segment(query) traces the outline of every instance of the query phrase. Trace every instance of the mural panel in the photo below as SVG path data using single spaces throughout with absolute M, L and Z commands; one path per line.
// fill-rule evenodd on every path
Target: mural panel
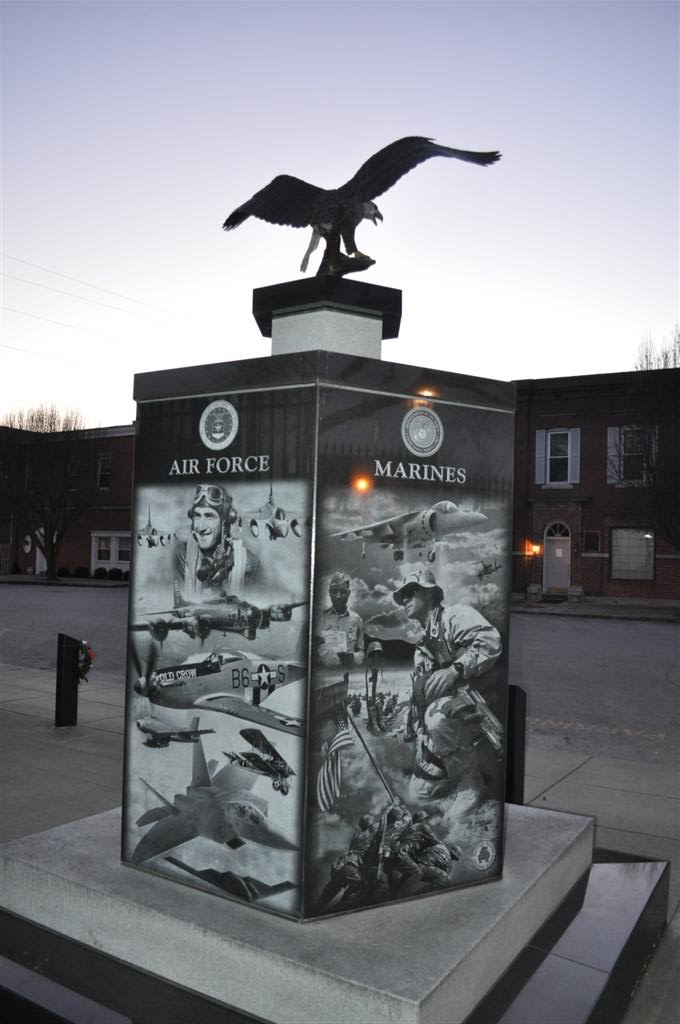
M 326 388 L 321 401 L 309 762 L 310 766 L 305 911 L 310 916 L 339 912 L 494 879 L 501 874 L 507 667 L 508 590 L 511 567 L 512 418 L 505 413 L 428 401 Z
M 153 404 L 141 408 L 136 467 L 134 552 L 130 594 L 123 859 L 134 865 L 219 894 L 254 902 L 280 913 L 298 915 L 299 908 L 311 531 L 311 452 L 313 391 L 301 389 Z

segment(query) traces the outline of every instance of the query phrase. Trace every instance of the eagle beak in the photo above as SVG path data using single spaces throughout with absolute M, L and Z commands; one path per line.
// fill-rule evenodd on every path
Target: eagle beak
M 378 220 L 383 221 L 383 217 L 381 213 L 377 210 L 376 210 L 372 219 L 375 226 L 377 226 L 377 222 Z

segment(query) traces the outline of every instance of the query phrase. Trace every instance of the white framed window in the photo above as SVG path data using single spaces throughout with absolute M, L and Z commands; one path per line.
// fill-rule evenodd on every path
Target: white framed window
M 610 555 L 610 568 L 612 580 L 654 580 L 654 574 L 655 538 L 652 530 L 648 530 L 628 528 L 612 528 L 611 532 Z
M 98 568 L 103 568 L 107 569 L 116 568 L 127 571 L 130 567 L 131 534 L 125 531 L 99 531 L 91 533 L 91 572 Z
M 656 428 L 636 425 L 625 425 L 607 428 L 607 483 L 622 486 L 639 486 L 646 484 L 649 467 L 656 454 Z
M 568 487 L 580 481 L 580 428 L 557 428 L 548 430 L 537 430 L 535 446 L 535 482 L 546 487 Z
M 97 491 L 108 491 L 111 487 L 111 453 L 104 453 L 97 456 L 97 470 L 96 487 Z

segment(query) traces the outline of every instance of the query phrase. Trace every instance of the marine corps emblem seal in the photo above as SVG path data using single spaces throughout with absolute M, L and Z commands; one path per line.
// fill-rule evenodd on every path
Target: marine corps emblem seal
M 442 422 L 438 414 L 429 408 L 417 407 L 406 413 L 402 421 L 401 433 L 403 441 L 406 447 L 413 455 L 424 458 L 434 455 L 442 445 L 444 437 L 444 431 Z

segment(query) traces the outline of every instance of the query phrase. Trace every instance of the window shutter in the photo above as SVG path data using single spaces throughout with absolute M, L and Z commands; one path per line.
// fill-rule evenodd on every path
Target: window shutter
M 569 430 L 569 449 L 568 472 L 568 482 L 573 484 L 580 482 L 580 428 L 573 428 Z
M 607 484 L 614 484 L 618 483 L 620 479 L 620 427 L 607 427 Z
M 535 442 L 535 484 L 544 484 L 546 481 L 545 467 L 546 451 L 546 430 L 537 430 Z

